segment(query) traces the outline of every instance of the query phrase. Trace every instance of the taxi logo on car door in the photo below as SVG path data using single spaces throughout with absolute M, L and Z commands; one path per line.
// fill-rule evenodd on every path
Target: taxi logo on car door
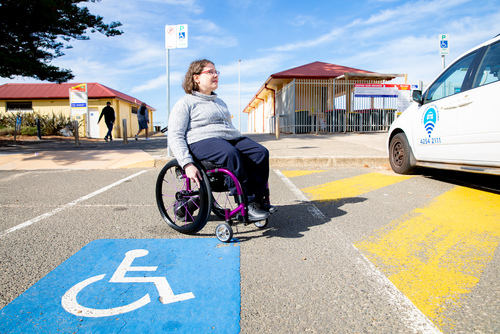
M 427 134 L 428 134 L 428 138 L 419 139 L 421 144 L 433 144 L 440 143 L 440 138 L 431 138 L 432 133 L 434 130 L 439 120 L 439 114 L 437 106 L 431 105 L 426 108 L 422 116 L 422 120 L 421 122 L 423 125 Z

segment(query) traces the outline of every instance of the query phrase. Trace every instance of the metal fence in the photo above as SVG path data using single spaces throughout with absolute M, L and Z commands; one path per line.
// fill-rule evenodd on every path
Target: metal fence
M 341 132 L 365 132 L 386 131 L 396 117 L 398 97 L 355 97 L 354 92 L 355 83 L 372 84 L 381 84 L 381 80 L 365 80 L 361 81 L 355 80 L 301 80 L 295 79 L 282 89 L 276 93 L 276 116 L 269 117 L 269 128 L 271 133 L 275 133 L 276 117 L 279 117 L 280 132 L 287 133 L 317 133 L 322 132 L 326 133 Z

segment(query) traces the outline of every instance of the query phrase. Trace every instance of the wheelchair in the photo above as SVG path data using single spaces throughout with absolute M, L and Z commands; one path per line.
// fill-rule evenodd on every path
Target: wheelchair
M 165 222 L 173 229 L 184 234 L 195 234 L 205 227 L 210 217 L 211 212 L 224 222 L 218 224 L 215 230 L 215 234 L 219 241 L 226 243 L 233 239 L 233 226 L 240 221 L 246 226 L 252 223 L 258 228 L 262 229 L 267 226 L 269 218 L 261 221 L 249 221 L 248 216 L 247 201 L 240 182 L 232 172 L 226 169 L 207 161 L 195 161 L 194 164 L 201 173 L 202 179 L 199 186 L 188 178 L 176 159 L 168 161 L 159 173 L 156 184 L 156 199 L 158 208 Z M 225 180 L 225 175 L 229 176 L 236 186 L 237 194 L 231 194 Z M 267 186 L 265 200 L 269 203 L 269 190 Z

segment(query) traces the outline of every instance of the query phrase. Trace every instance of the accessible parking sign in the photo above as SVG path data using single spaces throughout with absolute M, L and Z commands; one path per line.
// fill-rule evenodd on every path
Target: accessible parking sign
M 0 333 L 67 333 L 71 332 L 88 333 L 115 333 L 120 332 L 139 333 L 172 331 L 188 333 L 214 332 L 239 333 L 240 301 L 239 244 L 221 244 L 215 239 L 146 239 L 136 240 L 108 239 L 91 242 L 0 311 Z

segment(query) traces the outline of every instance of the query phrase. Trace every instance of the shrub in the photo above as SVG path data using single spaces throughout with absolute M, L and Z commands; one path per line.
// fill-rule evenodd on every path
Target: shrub
M 37 135 L 36 120 L 40 118 L 40 123 L 42 135 L 60 135 L 59 131 L 67 126 L 72 126 L 71 118 L 68 116 L 64 116 L 61 111 L 57 116 L 53 111 L 51 114 L 42 115 L 36 112 L 10 112 L 0 116 L 0 127 L 5 128 L 15 128 L 16 120 L 18 116 L 22 116 L 21 127 L 21 134 L 33 135 Z

